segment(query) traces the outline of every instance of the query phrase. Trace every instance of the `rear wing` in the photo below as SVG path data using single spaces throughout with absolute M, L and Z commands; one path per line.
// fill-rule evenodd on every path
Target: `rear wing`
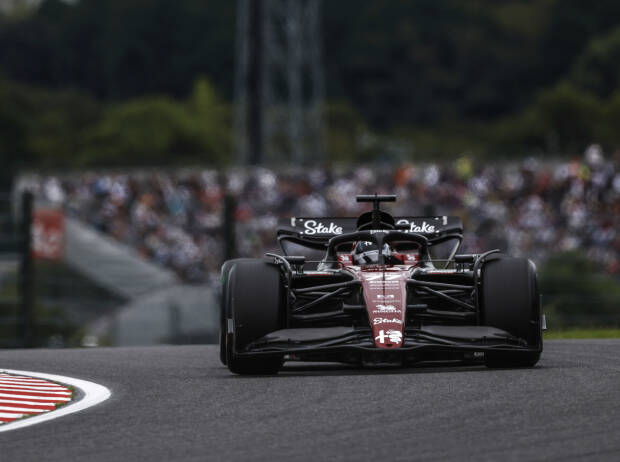
M 307 260 L 318 261 L 325 257 L 329 239 L 338 235 L 352 233 L 357 231 L 357 218 L 338 217 L 305 218 L 293 217 L 288 220 L 281 220 L 277 229 L 277 241 L 285 255 L 304 255 Z M 446 253 L 447 257 L 439 257 L 446 262 L 452 259 L 458 250 L 462 241 L 463 228 L 461 218 L 454 216 L 420 216 L 416 217 L 395 217 L 396 229 L 403 232 L 420 234 L 427 238 L 432 257 L 439 258 L 433 249 L 441 250 L 442 246 L 438 245 L 445 243 L 449 248 Z
M 331 237 L 357 231 L 357 218 L 349 217 L 333 217 L 307 218 L 293 217 L 287 220 L 281 220 L 277 230 L 277 236 L 287 235 L 318 242 L 327 242 Z M 455 234 L 462 235 L 463 229 L 461 218 L 454 216 L 418 216 L 414 217 L 394 217 L 397 229 L 404 232 L 421 234 L 431 241 L 448 234 Z

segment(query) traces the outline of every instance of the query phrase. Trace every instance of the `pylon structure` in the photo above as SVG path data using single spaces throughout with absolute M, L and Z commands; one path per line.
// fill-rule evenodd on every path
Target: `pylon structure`
M 240 162 L 249 164 L 287 162 L 303 164 L 320 160 L 322 156 L 322 106 L 324 98 L 323 68 L 321 54 L 320 0 L 237 0 L 237 40 L 235 86 L 235 130 L 237 155 Z

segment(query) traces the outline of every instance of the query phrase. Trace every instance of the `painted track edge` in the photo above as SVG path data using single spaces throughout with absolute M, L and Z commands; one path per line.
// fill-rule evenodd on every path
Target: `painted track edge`
M 0 372 L 21 375 L 50 380 L 70 385 L 80 390 L 83 395 L 81 399 L 66 405 L 56 410 L 51 411 L 47 413 L 26 418 L 5 424 L 0 427 L 0 433 L 34 425 L 87 409 L 103 402 L 110 398 L 111 392 L 107 387 L 90 381 L 60 375 L 28 371 L 0 368 Z

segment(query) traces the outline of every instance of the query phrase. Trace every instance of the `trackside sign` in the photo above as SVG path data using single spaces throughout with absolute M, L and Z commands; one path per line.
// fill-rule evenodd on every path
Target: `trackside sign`
M 62 259 L 64 255 L 65 239 L 65 231 L 64 214 L 62 210 L 58 209 L 35 209 L 33 213 L 32 234 L 32 253 L 34 258 L 52 260 L 58 260 Z

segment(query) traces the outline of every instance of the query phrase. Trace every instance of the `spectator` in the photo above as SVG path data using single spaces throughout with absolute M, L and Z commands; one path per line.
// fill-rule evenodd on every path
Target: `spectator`
M 257 256 L 274 249 L 277 219 L 295 216 L 358 215 L 364 206 L 355 202 L 354 195 L 362 193 L 396 193 L 400 196 L 393 213 L 402 215 L 455 214 L 463 217 L 466 230 L 463 250 L 476 253 L 500 244 L 509 254 L 529 256 L 540 264 L 551 252 L 581 248 L 613 274 L 620 274 L 620 174 L 615 161 L 605 159 L 600 147 L 593 145 L 586 150 L 583 161 L 540 162 L 530 159 L 517 164 L 477 168 L 467 159 L 458 160 L 454 167 L 432 164 L 374 168 L 364 166 L 330 171 L 318 168 L 303 170 L 294 168 L 277 172 L 264 167 L 230 171 L 225 176 L 213 170 L 144 173 L 84 174 L 42 178 L 38 190 L 46 199 L 63 205 L 69 214 L 134 247 L 145 257 L 173 269 L 184 279 L 193 282 L 216 280 L 223 257 L 222 207 L 225 189 L 237 197 L 237 240 L 240 254 Z

